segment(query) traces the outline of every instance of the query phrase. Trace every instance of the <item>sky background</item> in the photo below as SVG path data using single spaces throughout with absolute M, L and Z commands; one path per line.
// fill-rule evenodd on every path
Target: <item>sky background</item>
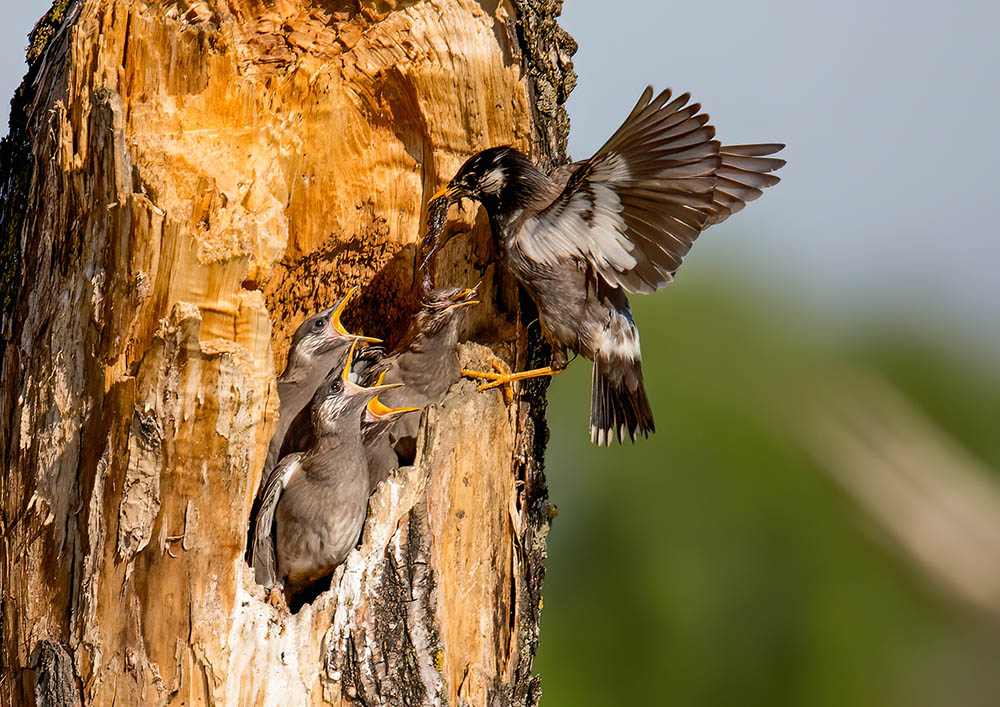
M 560 23 L 580 42 L 575 64 L 580 81 L 569 102 L 572 125 L 570 152 L 577 159 L 590 155 L 619 124 L 647 83 L 689 92 L 708 110 L 723 142 L 781 141 L 788 144 L 782 185 L 732 221 L 710 231 L 695 248 L 684 271 L 722 264 L 750 273 L 763 284 L 851 317 L 863 310 L 891 314 L 920 329 L 930 317 L 996 343 L 1000 340 L 1000 276 L 1000 240 L 994 213 L 1000 140 L 988 139 L 1000 124 L 1000 93 L 996 71 L 1000 64 L 1000 5 L 985 1 L 961 0 L 946 4 L 908 1 L 805 3 L 795 1 L 682 3 L 642 0 L 619 3 L 612 13 L 604 3 L 568 0 Z M 26 35 L 50 3 L 43 0 L 25 0 L 5 7 L 0 39 L 0 94 L 10 96 L 23 75 Z M 10 107 L 3 102 L 3 126 Z
M 958 318 L 961 326 L 998 336 L 1000 239 L 993 212 L 998 182 L 994 166 L 1000 159 L 1000 141 L 989 138 L 1000 124 L 1000 41 L 1000 4 L 968 0 L 944 4 L 897 0 L 806 3 L 795 1 L 686 3 L 645 0 L 620 3 L 613 13 L 602 3 L 569 0 L 564 6 L 562 24 L 581 44 L 575 61 L 580 83 L 568 102 L 573 122 L 569 148 L 576 159 L 588 156 L 609 136 L 647 83 L 689 92 L 708 110 L 724 143 L 780 141 L 788 144 L 782 184 L 729 222 L 703 235 L 685 268 L 718 262 L 730 264 L 780 289 L 804 294 L 837 310 L 855 312 L 860 307 L 894 311 L 921 327 L 924 318 Z

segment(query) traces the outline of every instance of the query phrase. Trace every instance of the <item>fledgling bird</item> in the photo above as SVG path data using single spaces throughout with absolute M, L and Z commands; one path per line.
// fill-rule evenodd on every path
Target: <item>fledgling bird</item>
M 293 336 L 285 369 L 277 381 L 279 400 L 279 415 L 275 431 L 270 442 L 262 475 L 263 479 L 279 460 L 286 436 L 299 413 L 303 411 L 331 370 L 339 370 L 350 346 L 354 342 L 380 343 L 380 339 L 350 334 L 340 321 L 350 299 L 358 292 L 355 286 L 335 305 L 308 318 L 299 325 Z
M 481 203 L 487 211 L 500 258 L 537 305 L 542 332 L 554 350 L 550 367 L 510 374 L 464 371 L 469 376 L 490 380 L 481 390 L 515 381 L 558 373 L 568 364 L 567 350 L 580 353 L 593 361 L 590 437 L 598 445 L 654 432 L 653 415 L 644 389 L 639 338 L 626 293 L 651 293 L 669 284 L 697 236 L 706 228 L 723 221 L 780 179 L 771 173 L 786 163 L 772 156 L 785 146 L 778 144 L 722 146 L 698 103 L 689 104 L 689 93 L 673 98 L 669 89 L 654 97 L 649 86 L 619 129 L 590 159 L 560 167 L 546 175 L 518 150 L 505 146 L 487 149 L 469 158 L 450 182 L 432 200 L 428 212 L 438 214 L 441 200 L 452 203 L 468 197 Z
M 456 347 L 465 308 L 478 303 L 475 289 L 439 288 L 429 292 L 423 299 L 408 329 L 392 353 L 369 367 L 364 373 L 366 385 L 383 379 L 387 383 L 400 383 L 404 386 L 379 397 L 389 407 L 409 405 L 422 409 L 428 405 L 439 404 L 452 384 L 459 380 L 461 376 Z M 408 415 L 396 420 L 388 434 L 390 444 L 399 454 L 404 463 L 412 462 L 420 416 Z
M 277 607 L 282 607 L 286 588 L 294 592 L 328 575 L 344 560 L 359 538 L 366 513 L 369 491 L 368 467 L 361 435 L 362 410 L 377 394 L 399 387 L 392 385 L 366 388 L 351 382 L 349 373 L 355 344 L 351 345 L 343 370 L 332 371 L 318 388 L 312 399 L 313 438 L 308 449 L 282 458 L 266 480 L 252 540 L 255 580 L 268 590 L 268 601 Z
M 421 407 L 401 407 L 391 408 L 382 403 L 378 396 L 374 396 L 368 403 L 363 414 L 361 426 L 362 440 L 367 460 L 370 488 L 373 492 L 378 484 L 385 479 L 398 468 L 398 457 L 389 439 L 389 434 L 392 430 L 397 419 L 404 414 L 421 411 Z M 385 374 L 383 370 L 374 387 L 383 385 Z

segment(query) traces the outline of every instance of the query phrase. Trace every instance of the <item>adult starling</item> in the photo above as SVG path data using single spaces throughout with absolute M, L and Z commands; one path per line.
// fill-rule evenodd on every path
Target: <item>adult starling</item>
M 397 419 L 404 414 L 421 411 L 421 407 L 388 407 L 376 396 L 369 401 L 362 417 L 361 430 L 362 440 L 367 460 L 370 488 L 373 492 L 377 485 L 398 468 L 398 457 L 389 439 L 389 434 L 392 430 Z M 376 382 L 376 387 L 383 385 L 385 374 L 384 369 Z
M 279 416 L 275 431 L 270 442 L 262 476 L 266 477 L 281 456 L 282 447 L 296 417 L 304 410 L 316 391 L 331 370 L 339 369 L 350 346 L 354 341 L 380 343 L 378 339 L 351 334 L 346 330 L 341 322 L 341 317 L 348 303 L 357 291 L 356 287 L 350 289 L 339 303 L 308 318 L 296 329 L 292 339 L 285 370 L 278 378 Z
M 461 376 L 456 347 L 464 308 L 478 303 L 475 289 L 439 288 L 429 292 L 424 298 L 407 331 L 392 353 L 369 367 L 365 373 L 366 385 L 383 379 L 388 383 L 401 383 L 404 387 L 379 396 L 387 406 L 412 405 L 422 409 L 428 405 L 440 403 L 447 391 Z M 411 462 L 415 453 L 415 442 L 420 416 L 408 415 L 397 420 L 389 432 L 389 441 L 406 463 Z
M 331 372 L 318 388 L 312 399 L 313 440 L 306 450 L 282 458 L 266 480 L 252 540 L 255 580 L 269 591 L 268 601 L 280 607 L 285 587 L 296 591 L 331 573 L 346 557 L 360 536 L 366 512 L 369 489 L 368 469 L 361 434 L 362 409 L 376 394 L 398 387 L 394 385 L 365 388 L 351 382 L 349 375 L 353 343 L 343 369 Z
M 700 231 L 727 218 L 780 180 L 770 173 L 786 163 L 772 156 L 784 147 L 778 143 L 722 147 L 699 104 L 689 104 L 689 93 L 673 98 L 669 89 L 655 97 L 649 86 L 619 129 L 592 158 L 544 173 L 515 148 L 497 147 L 473 155 L 430 203 L 429 212 L 438 213 L 438 199 L 451 203 L 466 197 L 479 201 L 486 209 L 501 259 L 537 305 L 542 332 L 554 350 L 551 366 L 513 374 L 465 372 L 488 381 L 481 390 L 522 379 L 555 374 L 567 365 L 567 349 L 593 360 L 590 439 L 600 445 L 654 432 L 653 417 L 643 383 L 639 337 L 625 292 L 650 294 L 669 283 Z

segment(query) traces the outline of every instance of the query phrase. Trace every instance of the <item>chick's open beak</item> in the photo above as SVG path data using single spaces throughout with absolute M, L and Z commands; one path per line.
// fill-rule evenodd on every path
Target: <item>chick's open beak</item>
M 480 300 L 474 299 L 466 299 L 475 295 L 477 288 L 470 289 L 466 289 L 451 297 L 451 304 L 448 305 L 447 309 L 455 309 L 478 304 Z
M 381 343 L 381 340 L 376 338 L 350 334 L 343 325 L 341 319 L 342 315 L 353 296 L 359 291 L 356 286 L 350 289 L 347 294 L 336 307 L 330 317 L 331 326 L 342 336 L 351 338 L 357 341 L 372 343 Z
M 371 399 L 367 405 L 368 412 L 375 418 L 384 417 L 390 415 L 400 415 L 409 412 L 419 411 L 422 408 L 416 407 L 402 407 L 390 408 L 383 404 L 377 395 Z M 400 384 L 383 386 L 383 382 L 385 375 L 385 370 L 379 376 L 375 387 L 381 390 L 386 390 L 393 387 L 397 387 Z
M 371 387 L 366 387 L 358 385 L 350 380 L 350 371 L 358 341 L 352 342 L 342 374 L 342 379 L 345 392 L 349 395 L 363 395 L 373 398 L 379 393 L 401 387 L 402 383 L 382 385 L 378 385 Z M 381 375 L 379 381 L 381 384 Z

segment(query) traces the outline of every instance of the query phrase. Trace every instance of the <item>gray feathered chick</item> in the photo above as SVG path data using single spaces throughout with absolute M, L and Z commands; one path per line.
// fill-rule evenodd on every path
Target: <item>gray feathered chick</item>
M 423 299 L 407 331 L 391 354 L 368 367 L 364 374 L 367 385 L 383 379 L 385 383 L 399 383 L 403 386 L 379 397 L 387 407 L 412 406 L 422 409 L 428 405 L 439 404 L 448 390 L 462 376 L 456 349 L 460 329 L 467 307 L 477 304 L 475 289 L 439 288 L 429 292 Z M 393 423 L 387 437 L 390 446 L 400 453 L 404 463 L 411 463 L 415 449 L 415 439 L 419 423 L 419 415 L 405 415 Z
M 369 492 L 368 466 L 361 436 L 362 411 L 370 400 L 380 393 L 393 389 L 394 385 L 366 388 L 351 382 L 349 374 L 353 344 L 344 368 L 330 373 L 315 392 L 312 401 L 313 436 L 309 447 L 303 451 L 283 457 L 265 481 L 252 540 L 252 557 L 256 581 L 269 590 L 269 602 L 283 604 L 282 591 L 286 588 L 293 592 L 329 575 L 344 560 L 359 538 L 365 517 Z
M 263 480 L 278 461 L 287 434 L 296 418 L 306 407 L 331 370 L 339 370 L 353 341 L 379 343 L 380 339 L 351 334 L 343 326 L 341 318 L 350 300 L 357 292 L 357 288 L 352 288 L 337 304 L 304 320 L 295 331 L 290 345 L 285 371 L 278 377 L 279 413 L 276 428 L 271 440 L 262 474 Z

